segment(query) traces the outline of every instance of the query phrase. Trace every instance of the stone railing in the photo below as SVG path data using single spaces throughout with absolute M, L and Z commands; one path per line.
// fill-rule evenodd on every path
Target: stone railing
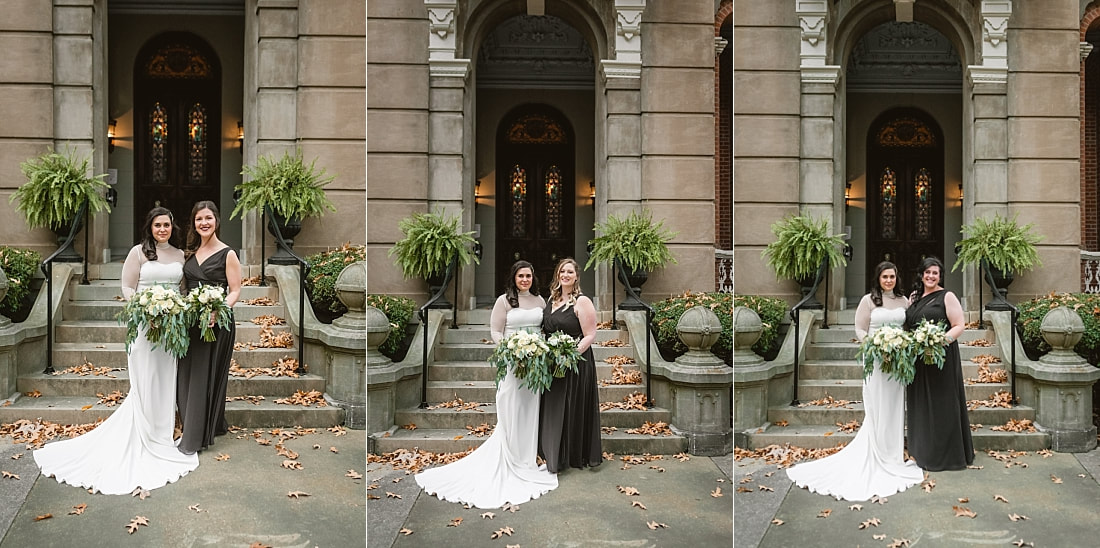
M 1100 293 L 1100 252 L 1093 252 L 1080 250 L 1081 262 L 1081 291 L 1085 293 Z
M 723 293 L 733 293 L 733 254 L 732 250 L 715 250 L 715 261 L 716 291 Z

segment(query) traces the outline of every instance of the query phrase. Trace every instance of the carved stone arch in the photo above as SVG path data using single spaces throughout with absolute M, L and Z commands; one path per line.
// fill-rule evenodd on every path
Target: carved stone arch
M 950 41 L 960 55 L 963 66 L 980 64 L 979 54 L 982 40 L 982 19 L 979 6 L 975 5 L 927 1 L 914 3 L 914 19 L 934 28 Z M 861 38 L 871 29 L 882 23 L 895 20 L 895 10 L 893 1 L 885 0 L 877 2 L 869 2 L 840 9 L 831 28 L 828 58 L 831 63 L 846 67 L 852 51 Z
M 582 35 L 597 59 L 608 59 L 610 55 L 609 43 L 613 43 L 615 34 L 615 11 L 612 3 L 602 3 L 600 12 L 588 3 L 571 0 L 563 0 L 545 3 L 545 14 L 555 16 L 567 22 Z M 456 29 L 455 58 L 474 59 L 485 37 L 501 22 L 514 16 L 526 14 L 525 4 L 500 0 L 481 3 L 468 12 L 460 12 L 456 14 Z

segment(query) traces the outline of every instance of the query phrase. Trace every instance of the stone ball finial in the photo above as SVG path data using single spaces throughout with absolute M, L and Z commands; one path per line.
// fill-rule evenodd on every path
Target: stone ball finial
M 680 339 L 688 348 L 690 353 L 708 352 L 713 345 L 718 341 L 722 331 L 722 325 L 716 314 L 708 308 L 703 306 L 694 306 L 683 313 L 677 323 L 676 330 Z
M 343 269 L 337 277 L 335 284 L 336 297 L 347 307 L 350 312 L 363 312 L 366 301 L 366 261 L 356 261 Z
M 751 365 L 763 363 L 763 358 L 757 355 L 752 349 L 763 333 L 763 323 L 758 313 L 748 307 L 734 307 L 733 328 L 734 363 L 738 365 Z
M 1065 306 L 1060 306 L 1053 309 L 1046 314 L 1041 322 L 1040 331 L 1045 341 L 1052 346 L 1053 352 L 1062 353 L 1072 353 L 1075 346 L 1081 339 L 1085 330 L 1084 323 L 1077 313 Z

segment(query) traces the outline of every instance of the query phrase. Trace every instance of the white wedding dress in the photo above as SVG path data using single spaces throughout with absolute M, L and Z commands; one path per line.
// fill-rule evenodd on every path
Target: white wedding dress
M 558 484 L 556 475 L 547 471 L 545 465 L 537 466 L 537 441 L 539 422 L 539 395 L 520 385 L 520 381 L 509 371 L 499 384 L 496 394 L 497 423 L 493 432 L 485 442 L 464 458 L 444 466 L 423 471 L 415 476 L 416 481 L 426 492 L 446 501 L 465 503 L 484 509 L 498 508 L 507 503 L 517 505 L 528 501 L 556 488 Z M 539 332 L 542 321 L 542 309 L 513 308 L 507 312 L 505 336 L 519 329 Z
M 821 459 L 799 464 L 786 470 L 788 477 L 796 484 L 817 493 L 851 501 L 866 501 L 875 496 L 884 497 L 895 494 L 923 481 L 923 471 L 912 460 L 904 461 L 904 410 L 905 386 L 881 372 L 880 365 L 877 361 L 872 375 L 865 379 L 863 387 L 864 420 L 854 439 L 839 452 Z M 878 307 L 870 312 L 870 334 L 885 324 L 903 325 L 905 318 L 905 308 L 890 309 Z
M 59 483 L 66 483 L 106 494 L 130 494 L 138 487 L 149 490 L 161 487 L 182 477 L 199 466 L 197 454 L 183 455 L 173 442 L 177 359 L 161 349 L 152 349 L 142 330 L 131 346 L 128 361 L 130 389 L 125 399 L 107 419 L 93 430 L 76 438 L 51 443 L 33 453 L 33 457 L 45 476 L 54 476 Z M 158 283 L 177 287 L 182 277 L 182 262 L 147 261 L 140 265 L 138 291 Z

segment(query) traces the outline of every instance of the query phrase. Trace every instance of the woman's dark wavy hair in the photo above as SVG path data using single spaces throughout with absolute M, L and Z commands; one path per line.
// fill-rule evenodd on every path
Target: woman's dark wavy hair
M 898 270 L 895 264 L 889 261 L 883 261 L 876 266 L 873 284 L 870 292 L 874 306 L 882 306 L 882 300 L 883 290 L 880 284 L 881 275 L 885 270 L 892 269 L 897 277 Z M 903 297 L 905 296 L 900 287 L 900 283 L 896 283 L 891 293 L 896 297 Z
M 189 257 L 195 253 L 201 244 L 201 238 L 198 234 L 195 228 L 195 218 L 198 212 L 204 209 L 211 210 L 215 218 L 215 225 L 214 234 L 217 235 L 220 225 L 220 213 L 218 207 L 213 201 L 207 200 L 196 202 L 192 209 L 189 224 L 185 254 Z
M 922 260 L 916 273 L 916 278 L 913 285 L 913 292 L 918 298 L 923 292 L 923 286 L 922 279 L 924 271 L 933 266 L 938 266 L 940 274 L 940 285 L 944 286 L 944 281 L 943 277 L 945 272 L 945 267 L 943 262 L 938 258 L 934 256 L 928 256 Z
M 169 243 L 173 245 L 178 238 L 179 229 L 174 220 L 174 216 L 170 210 L 164 207 L 156 206 L 149 211 L 143 224 L 141 236 L 141 250 L 145 257 L 150 261 L 156 261 L 158 257 L 156 249 L 156 241 L 152 234 L 152 225 L 155 218 L 164 215 L 168 216 L 170 220 L 172 228 L 172 232 L 169 239 Z
M 514 308 L 519 308 L 519 291 L 515 281 L 516 275 L 520 269 L 527 268 L 531 270 L 532 274 L 532 284 L 530 289 L 531 295 L 538 295 L 538 280 L 533 265 L 526 260 L 521 260 L 514 263 L 511 268 L 505 291 L 505 296 L 510 306 Z

